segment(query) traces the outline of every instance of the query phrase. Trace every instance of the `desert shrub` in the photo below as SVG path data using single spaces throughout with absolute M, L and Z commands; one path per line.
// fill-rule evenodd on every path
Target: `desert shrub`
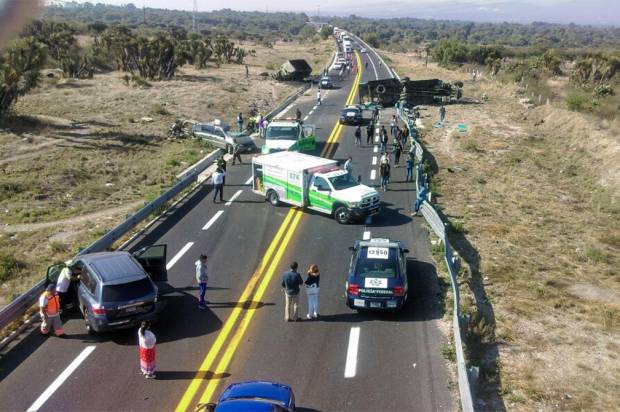
M 0 254 L 0 281 L 5 281 L 18 274 L 21 269 L 21 265 L 19 261 L 11 255 L 5 254 Z
M 601 85 L 596 86 L 593 91 L 593 95 L 600 97 L 610 96 L 614 94 L 614 92 L 613 88 L 609 85 L 605 84 L 601 84 Z
M 586 109 L 588 105 L 589 101 L 584 95 L 574 92 L 567 95 L 565 99 L 566 104 L 568 109 L 572 111 L 582 111 Z

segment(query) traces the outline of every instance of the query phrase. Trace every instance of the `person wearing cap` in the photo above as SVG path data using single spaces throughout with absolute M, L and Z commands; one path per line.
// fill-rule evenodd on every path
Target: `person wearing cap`
M 206 293 L 208 278 L 207 259 L 207 255 L 201 253 L 199 260 L 195 261 L 196 273 L 196 279 L 198 283 L 199 287 L 199 300 L 198 309 L 206 309 L 205 293 Z
M 39 304 L 41 320 L 42 320 L 40 328 L 41 334 L 48 335 L 53 327 L 56 336 L 60 336 L 64 335 L 64 331 L 61 319 L 60 318 L 60 300 L 54 284 L 49 284 L 39 298 Z

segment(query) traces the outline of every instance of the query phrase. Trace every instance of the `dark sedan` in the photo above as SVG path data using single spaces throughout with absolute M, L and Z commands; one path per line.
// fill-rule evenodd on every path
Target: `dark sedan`
M 339 120 L 340 124 L 351 125 L 357 126 L 363 124 L 363 116 L 361 107 L 355 105 L 351 105 L 353 106 L 348 106 L 344 108 L 341 112 Z
M 233 383 L 226 388 L 218 400 L 217 404 L 212 403 L 199 405 L 197 410 L 204 410 L 212 412 L 292 412 L 295 408 L 295 398 L 291 387 L 280 383 L 265 381 L 247 381 L 245 382 Z

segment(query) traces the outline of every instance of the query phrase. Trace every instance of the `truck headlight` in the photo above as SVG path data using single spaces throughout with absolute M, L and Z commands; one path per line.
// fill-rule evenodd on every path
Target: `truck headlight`
M 353 208 L 359 207 L 360 203 L 361 202 L 349 202 L 349 206 Z

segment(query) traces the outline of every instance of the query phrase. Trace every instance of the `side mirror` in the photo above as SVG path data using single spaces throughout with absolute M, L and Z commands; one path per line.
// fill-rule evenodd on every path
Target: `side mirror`
M 199 411 L 214 412 L 215 410 L 216 404 L 214 403 L 209 403 L 203 404 L 205 403 L 200 403 L 196 406 L 195 411 Z
M 349 246 L 348 249 L 352 252 L 356 251 L 355 250 L 355 247 L 353 246 Z

